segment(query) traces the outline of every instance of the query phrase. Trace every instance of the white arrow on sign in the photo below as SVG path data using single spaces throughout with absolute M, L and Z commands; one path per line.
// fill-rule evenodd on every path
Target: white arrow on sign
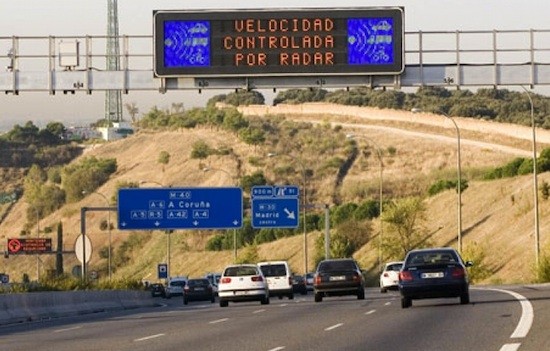
M 153 224 L 158 227 L 160 224 L 161 223 L 157 221 Z
M 287 218 L 291 219 L 295 219 L 295 215 L 294 211 L 290 211 L 286 208 L 284 208 L 285 213 L 287 214 Z
M 193 223 L 196 227 L 199 223 L 198 221 L 194 221 Z
M 234 220 L 233 223 L 236 227 L 239 223 L 239 221 L 238 220 Z

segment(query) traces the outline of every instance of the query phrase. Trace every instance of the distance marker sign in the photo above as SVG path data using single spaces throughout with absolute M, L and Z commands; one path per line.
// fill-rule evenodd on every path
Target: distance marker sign
M 120 189 L 118 195 L 118 228 L 122 230 L 183 229 L 236 229 L 242 227 L 243 210 L 242 189 L 234 187 L 226 188 L 136 188 Z

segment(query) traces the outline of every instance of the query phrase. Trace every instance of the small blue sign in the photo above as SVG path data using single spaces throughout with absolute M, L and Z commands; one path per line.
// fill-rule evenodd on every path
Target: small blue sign
M 168 277 L 168 267 L 166 263 L 160 263 L 162 264 L 158 264 L 158 279 L 167 279 Z
M 229 188 L 134 188 L 120 189 L 118 195 L 118 229 L 125 230 L 180 229 L 234 229 L 242 227 L 243 217 L 243 200 L 241 188 L 233 187 Z
M 298 227 L 299 221 L 299 188 L 296 186 L 260 186 L 252 188 L 252 228 L 294 228 Z

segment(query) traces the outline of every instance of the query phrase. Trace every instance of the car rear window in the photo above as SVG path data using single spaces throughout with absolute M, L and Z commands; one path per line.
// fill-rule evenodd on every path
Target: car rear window
M 206 279 L 199 279 L 195 280 L 189 280 L 188 282 L 188 286 L 190 287 L 203 286 L 207 286 L 209 285 L 209 281 Z
M 391 264 L 393 265 L 388 265 L 386 269 L 386 271 L 399 271 L 401 269 L 402 265 L 403 264 Z
M 254 267 L 228 267 L 225 271 L 224 275 L 227 276 L 244 276 L 257 275 L 258 273 L 257 269 Z
M 285 276 L 287 274 L 285 265 L 283 264 L 273 264 L 271 265 L 263 265 L 260 267 L 264 276 L 266 277 Z
M 408 265 L 420 265 L 441 264 L 445 264 L 454 263 L 458 262 L 458 259 L 453 252 L 449 251 L 431 251 L 427 252 L 411 253 L 408 259 Z
M 185 281 L 181 280 L 182 281 L 171 281 L 170 284 L 172 286 L 185 286 Z
M 341 260 L 339 261 L 328 261 L 322 262 L 319 264 L 318 271 L 328 272 L 333 271 L 346 271 L 358 269 L 354 261 L 348 260 Z

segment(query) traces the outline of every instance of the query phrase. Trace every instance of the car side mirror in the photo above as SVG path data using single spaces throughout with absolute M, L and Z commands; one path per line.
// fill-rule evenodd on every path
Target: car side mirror
M 465 263 L 465 267 L 470 267 L 474 265 L 474 262 L 472 261 L 466 261 Z

